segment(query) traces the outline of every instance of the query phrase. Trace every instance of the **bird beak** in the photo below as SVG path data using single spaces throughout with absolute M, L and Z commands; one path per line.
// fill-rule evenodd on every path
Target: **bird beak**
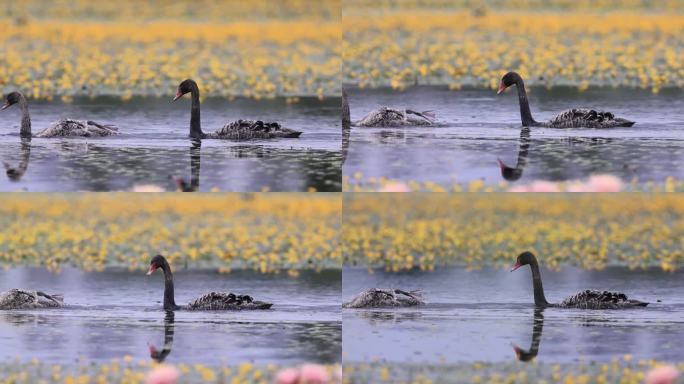
M 7 101 L 1 108 L 0 106 L 0 110 L 4 110 L 10 106 L 10 105 Z
M 147 275 L 151 275 L 156 269 L 157 267 L 153 265 L 151 265 L 147 273 Z
M 502 81 L 499 86 L 497 93 L 497 94 L 501 94 L 507 87 L 504 85 L 503 81 Z
M 503 171 L 506 168 L 508 168 L 506 164 L 504 163 L 503 162 L 500 158 L 497 158 L 497 161 L 501 170 Z
M 173 100 L 174 101 L 175 101 L 182 97 L 183 95 L 184 94 L 179 91 L 181 90 L 178 90 Z
M 515 262 L 517 263 L 513 265 L 510 271 L 512 272 L 516 270 L 522 266 L 519 262 Z

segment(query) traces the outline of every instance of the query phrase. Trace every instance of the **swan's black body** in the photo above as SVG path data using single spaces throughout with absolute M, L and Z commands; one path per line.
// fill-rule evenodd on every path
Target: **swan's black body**
M 524 265 L 530 265 L 532 273 L 535 306 L 540 307 L 554 307 L 567 308 L 590 309 L 620 309 L 640 307 L 645 307 L 649 303 L 627 298 L 626 294 L 616 292 L 589 290 L 582 291 L 566 299 L 559 303 L 549 303 L 545 297 L 538 263 L 536 257 L 530 252 L 524 252 L 518 256 L 516 263 L 510 271 L 514 271 Z
M 29 309 L 60 308 L 64 306 L 63 301 L 63 297 L 60 295 L 52 295 L 39 291 L 32 291 L 17 289 L 12 289 L 5 292 L 0 292 L 0 310 Z
M 244 295 L 236 295 L 232 293 L 211 292 L 196 299 L 184 306 L 180 306 L 176 305 L 174 295 L 174 286 L 171 268 L 166 259 L 162 255 L 157 255 L 151 260 L 148 275 L 152 274 L 157 269 L 162 269 L 165 279 L 164 302 L 164 310 L 171 311 L 182 309 L 187 310 L 245 310 L 268 309 L 274 304 L 253 300 L 252 296 Z
M 528 127 L 572 128 L 582 127 L 589 128 L 601 128 L 628 127 L 632 126 L 635 122 L 616 117 L 610 112 L 598 111 L 593 109 L 583 108 L 579 108 L 569 109 L 562 112 L 553 118 L 545 122 L 538 122 L 533 119 L 530 109 L 526 91 L 522 77 L 517 72 L 508 72 L 502 79 L 497 93 L 499 94 L 512 85 L 516 85 L 518 94 L 522 125 Z
M 362 127 L 393 127 L 416 126 L 425 126 L 434 125 L 435 121 L 435 117 L 432 111 L 426 111 L 420 112 L 407 109 L 402 110 L 388 107 L 381 107 L 370 112 L 361 119 L 352 123 L 351 126 Z
M 402 307 L 415 306 L 424 304 L 421 295 L 416 291 L 406 291 L 395 289 L 384 289 L 372 288 L 357 295 L 349 302 L 343 304 L 343 308 L 370 308 L 393 307 Z
M 199 89 L 197 84 L 194 80 L 186 79 L 179 86 L 174 101 L 177 100 L 187 93 L 191 93 L 191 106 L 190 137 L 197 139 L 216 139 L 239 140 L 283 138 L 296 138 L 300 136 L 302 132 L 284 128 L 277 122 L 265 122 L 258 120 L 239 120 L 231 122 L 214 132 L 204 133 L 201 128 L 200 115 L 200 102 Z
M 63 137 L 97 137 L 108 136 L 118 134 L 118 128 L 112 125 L 100 124 L 90 120 L 84 121 L 69 119 L 61 119 L 60 121 L 38 133 L 34 136 L 40 138 Z M 5 109 L 14 104 L 19 104 L 22 115 L 20 133 L 20 137 L 31 137 L 31 122 L 29 113 L 27 100 L 24 95 L 18 92 L 12 92 L 7 95 L 5 104 L 0 109 Z

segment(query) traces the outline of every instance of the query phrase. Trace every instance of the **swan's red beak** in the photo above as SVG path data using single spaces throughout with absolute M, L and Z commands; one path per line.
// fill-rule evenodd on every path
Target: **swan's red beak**
M 503 171 L 506 168 L 508 168 L 506 164 L 504 163 L 503 162 L 500 158 L 497 158 L 497 161 L 501 170 Z
M 513 345 L 513 348 L 517 357 L 520 358 L 522 351 L 523 350 L 516 345 Z
M 497 94 L 501 94 L 507 87 L 503 82 L 504 81 L 502 81 L 499 86 L 497 93 Z
M 150 275 L 158 268 L 154 265 L 150 265 L 149 269 L 147 273 L 147 275 Z
M 10 105 L 7 101 L 4 105 L 3 104 L 1 108 L 0 106 L 0 110 L 4 110 L 10 106 Z
M 175 101 L 182 97 L 183 95 L 180 90 L 178 90 L 173 100 L 174 101 Z
M 511 271 L 511 272 L 516 270 L 522 266 L 523 265 L 518 262 L 515 262 L 517 263 L 513 265 L 510 271 Z

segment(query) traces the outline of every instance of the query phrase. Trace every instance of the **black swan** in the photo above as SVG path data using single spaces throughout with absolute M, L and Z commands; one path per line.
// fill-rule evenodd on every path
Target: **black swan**
M 539 267 L 536 257 L 530 252 L 524 252 L 518 256 L 517 260 L 511 269 L 512 272 L 524 265 L 530 265 L 532 273 L 534 296 L 535 306 L 540 307 L 553 307 L 566 308 L 589 309 L 619 309 L 639 307 L 644 307 L 649 304 L 638 300 L 630 299 L 623 293 L 615 292 L 592 290 L 585 290 L 565 299 L 559 303 L 550 303 L 546 300 L 543 289 Z
M 200 106 L 199 89 L 197 83 L 191 79 L 186 79 L 180 83 L 173 101 L 177 100 L 187 93 L 191 93 L 191 106 L 190 137 L 197 139 L 218 139 L 239 140 L 260 139 L 283 138 L 296 138 L 300 136 L 302 132 L 284 128 L 277 122 L 265 122 L 258 120 L 238 120 L 227 124 L 217 131 L 209 133 L 204 133 L 201 128 L 200 119 Z
M 232 293 L 212 292 L 197 298 L 184 306 L 179 306 L 175 304 L 173 278 L 170 266 L 165 258 L 161 255 L 157 255 L 151 260 L 149 269 L 146 275 L 151 275 L 155 270 L 159 268 L 163 271 L 165 280 L 164 301 L 163 307 L 166 311 L 170 311 L 182 309 L 189 310 L 246 310 L 269 309 L 273 304 L 260 301 L 255 301 L 251 296 L 245 295 L 236 295 Z
M 536 308 L 534 311 L 533 328 L 531 345 L 529 349 L 525 350 L 516 345 L 513 345 L 513 348 L 519 361 L 527 362 L 531 361 L 538 355 L 541 339 L 543 328 L 544 321 L 543 308 Z
M 610 112 L 599 111 L 585 108 L 569 109 L 562 112 L 550 120 L 545 122 L 538 122 L 534 120 L 531 113 L 527 96 L 522 77 L 517 72 L 508 72 L 501 80 L 497 94 L 501 93 L 507 88 L 513 85 L 517 86 L 522 125 L 528 127 L 533 126 L 557 128 L 573 128 L 577 127 L 596 128 L 631 127 L 635 122 L 616 117 Z
M 343 125 L 344 127 L 345 117 L 351 126 L 360 127 L 392 127 L 415 126 L 422 126 L 433 125 L 435 122 L 435 116 L 433 111 L 427 111 L 419 112 L 409 109 L 398 109 L 386 107 L 381 107 L 371 111 L 360 120 L 352 122 L 349 116 L 349 107 L 346 93 L 343 89 Z
M 5 292 L 0 292 L 0 310 L 27 309 L 56 308 L 63 307 L 64 305 L 62 295 L 50 295 L 40 291 L 31 291 L 16 289 L 12 289 Z
M 425 304 L 419 292 L 417 291 L 405 291 L 397 289 L 384 289 L 372 288 L 357 295 L 349 302 L 343 304 L 343 308 L 368 308 L 391 307 L 402 307 L 415 306 Z
M 43 138 L 60 137 L 98 137 L 114 135 L 118 133 L 118 129 L 116 126 L 100 124 L 90 120 L 84 121 L 69 119 L 63 119 L 33 136 Z M 22 115 L 20 133 L 20 137 L 31 137 L 31 122 L 29 113 L 27 100 L 24 95 L 18 92 L 11 92 L 6 97 L 5 104 L 0 109 L 3 110 L 15 104 L 19 104 Z
M 170 353 L 173 345 L 174 335 L 174 325 L 175 315 L 173 311 L 168 311 L 165 316 L 164 323 L 164 343 L 161 350 L 157 350 L 154 345 L 149 345 L 150 358 L 158 362 L 158 363 L 162 363 Z
M 517 181 L 522 177 L 524 168 L 526 166 L 530 141 L 530 129 L 527 127 L 523 127 L 520 132 L 519 147 L 517 162 L 515 167 L 511 167 L 505 164 L 501 159 L 497 159 L 500 169 L 502 177 L 508 181 Z

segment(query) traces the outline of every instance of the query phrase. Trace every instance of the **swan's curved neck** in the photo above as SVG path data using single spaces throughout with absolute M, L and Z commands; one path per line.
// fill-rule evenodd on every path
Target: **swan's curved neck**
M 173 277 L 170 266 L 166 261 L 161 267 L 164 274 L 165 279 L 164 302 L 164 309 L 168 311 L 175 310 L 179 308 L 175 303 L 174 294 L 174 290 Z
M 549 304 L 545 297 L 543 288 L 539 266 L 536 258 L 530 265 L 532 273 L 533 285 L 534 294 L 535 306 L 541 307 L 545 307 L 549 306 Z
M 23 137 L 31 137 L 31 122 L 29 113 L 28 108 L 28 103 L 25 97 L 21 95 L 18 103 L 20 107 L 22 117 L 21 121 L 20 136 Z
M 347 96 L 345 89 L 343 87 L 342 92 L 342 150 L 342 165 L 345 161 L 348 153 L 351 126 L 350 111 Z
M 518 94 L 520 110 L 522 125 L 527 127 L 534 126 L 538 124 L 533 118 L 531 112 L 524 84 L 524 83 L 521 77 L 516 80 L 516 86 Z
M 200 117 L 200 106 L 199 89 L 196 84 L 193 84 L 191 90 L 191 97 L 192 101 L 191 108 L 190 135 L 193 138 L 202 139 L 206 137 L 201 128 Z

